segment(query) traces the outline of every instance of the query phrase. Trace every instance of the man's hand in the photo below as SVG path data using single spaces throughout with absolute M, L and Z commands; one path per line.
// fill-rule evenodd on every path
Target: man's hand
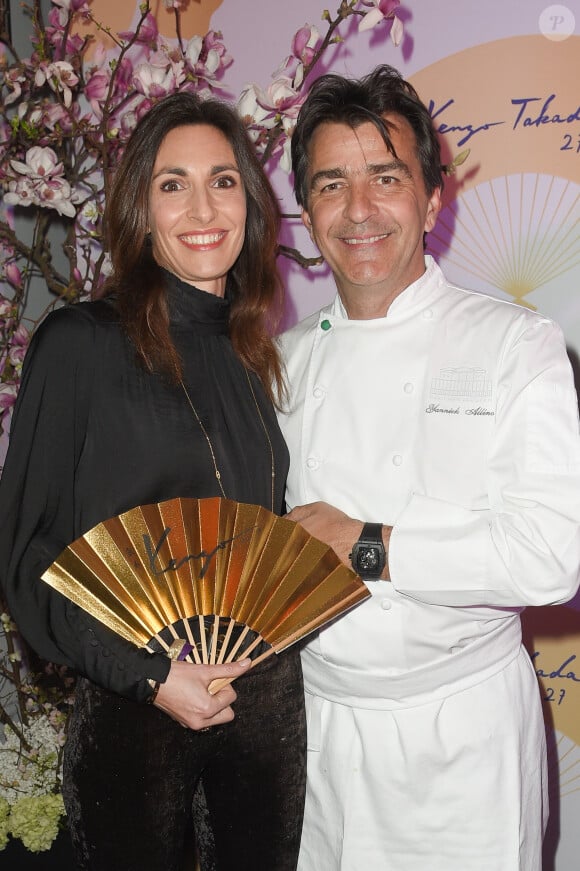
M 290 519 L 299 523 L 305 528 L 307 532 L 330 546 L 345 564 L 352 567 L 349 556 L 355 543 L 360 537 L 364 522 L 350 517 L 338 509 L 324 502 L 315 502 L 293 508 L 286 516 Z M 381 577 L 385 580 L 390 580 L 388 561 L 388 548 L 392 527 L 383 525 L 383 540 L 387 556 L 387 561 Z
M 316 502 L 296 507 L 287 515 L 288 519 L 298 522 L 305 528 L 307 532 L 330 546 L 344 563 L 351 567 L 349 556 L 353 545 L 359 539 L 363 526 L 363 522 L 350 517 L 338 509 L 324 502 Z
M 212 695 L 208 690 L 209 685 L 216 679 L 225 678 L 232 680 L 247 672 L 252 661 L 248 659 L 240 662 L 220 665 L 201 665 L 178 661 L 173 661 L 166 681 L 160 687 L 154 704 L 183 726 L 195 730 L 199 730 L 231 721 L 234 717 L 234 712 L 231 706 L 236 698 L 236 693 L 230 683 Z

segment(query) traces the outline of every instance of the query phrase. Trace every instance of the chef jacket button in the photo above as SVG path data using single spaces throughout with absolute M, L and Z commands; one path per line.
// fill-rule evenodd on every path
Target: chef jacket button
M 319 460 L 313 457 L 309 457 L 306 462 L 306 465 L 309 470 L 314 470 L 318 469 L 319 465 Z
M 403 457 L 399 454 L 395 454 L 392 458 L 392 461 L 393 465 L 397 466 L 397 467 L 402 465 L 403 461 Z
M 403 387 L 403 389 L 406 394 L 410 394 L 413 393 L 414 389 L 414 385 L 410 382 L 406 382 Z
M 428 320 L 432 319 L 433 315 L 433 311 L 432 310 L 428 308 L 423 311 L 423 318 L 427 320 Z
M 392 603 L 390 599 L 386 598 L 381 601 L 381 608 L 384 610 L 390 610 L 392 607 Z
M 325 389 L 319 386 L 318 386 L 313 389 L 313 394 L 314 398 L 319 399 L 325 398 L 324 397 L 326 393 Z

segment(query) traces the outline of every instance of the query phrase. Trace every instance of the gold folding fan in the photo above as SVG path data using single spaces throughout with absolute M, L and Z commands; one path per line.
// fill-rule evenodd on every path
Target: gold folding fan
M 164 652 L 192 662 L 217 664 L 251 656 L 254 665 L 272 653 L 276 654 L 370 595 L 360 578 L 340 561 L 332 549 L 307 533 L 299 524 L 271 513 L 263 507 L 216 497 L 203 499 L 179 498 L 137 507 L 101 523 L 70 544 L 42 576 L 43 580 L 130 642 L 154 652 Z

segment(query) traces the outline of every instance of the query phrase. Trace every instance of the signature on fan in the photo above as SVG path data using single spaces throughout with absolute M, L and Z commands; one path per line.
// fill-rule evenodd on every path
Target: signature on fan
M 179 559 L 171 558 L 164 568 L 160 562 L 159 554 L 171 531 L 171 527 L 165 528 L 159 540 L 154 546 L 149 535 L 142 535 L 151 573 L 156 576 L 161 576 L 169 572 L 176 571 L 187 562 L 201 560 L 202 564 L 199 573 L 199 578 L 203 579 L 208 570 L 215 555 L 233 542 L 251 534 L 258 526 L 253 526 L 230 538 L 218 541 L 215 547 L 210 551 L 203 550 L 196 554 L 187 554 Z

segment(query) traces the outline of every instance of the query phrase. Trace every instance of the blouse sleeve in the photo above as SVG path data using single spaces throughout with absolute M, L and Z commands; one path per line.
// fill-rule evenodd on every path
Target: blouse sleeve
M 78 306 L 54 311 L 43 323 L 34 335 L 24 363 L 21 385 L 13 415 L 8 452 L 0 484 L 0 579 L 10 613 L 26 640 L 44 659 L 69 666 L 101 686 L 138 701 L 144 700 L 152 693 L 146 678 L 165 681 L 171 662 L 161 654 L 153 655 L 125 641 L 41 580 L 42 573 L 75 537 L 75 473 L 85 441 L 93 378 L 98 366 L 97 323 Z

